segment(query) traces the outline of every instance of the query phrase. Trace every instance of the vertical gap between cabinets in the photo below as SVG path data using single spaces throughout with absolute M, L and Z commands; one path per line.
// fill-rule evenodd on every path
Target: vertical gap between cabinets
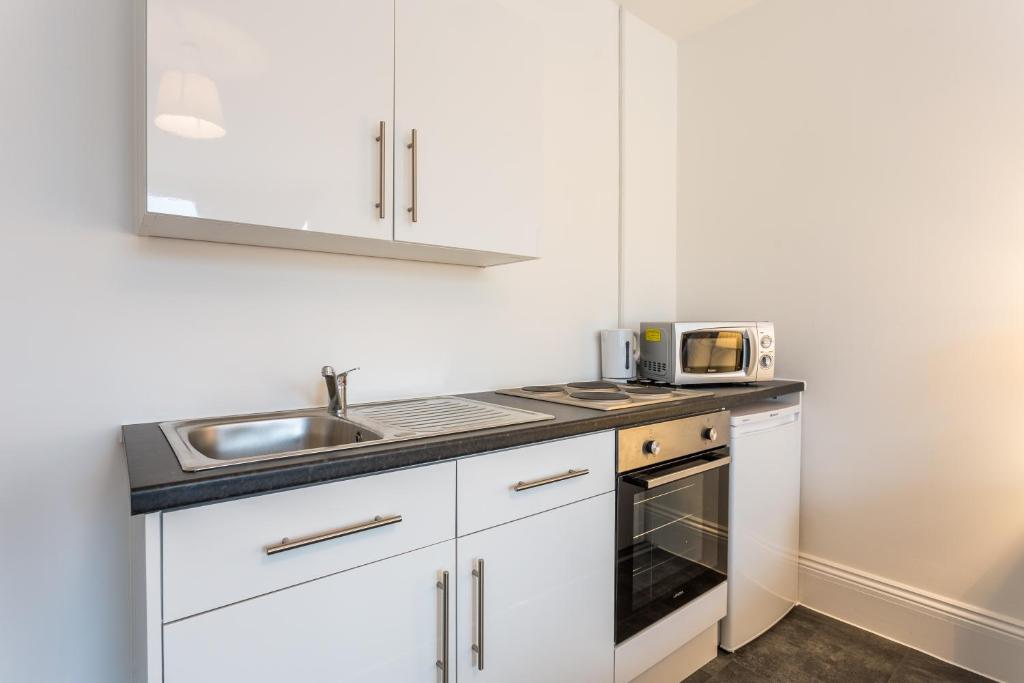
M 624 265 L 625 261 L 624 216 L 624 129 L 623 121 L 624 101 L 624 65 L 625 57 L 623 27 L 623 23 L 625 9 L 620 7 L 618 16 L 618 153 L 618 254 L 617 303 L 617 327 L 623 327 L 624 311 L 624 298 L 625 278 Z

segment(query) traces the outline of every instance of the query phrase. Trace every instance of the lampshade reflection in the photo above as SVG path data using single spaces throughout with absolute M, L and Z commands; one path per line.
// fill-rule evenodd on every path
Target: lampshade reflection
M 176 70 L 168 70 L 162 75 L 158 91 L 155 124 L 160 129 L 172 134 L 187 138 L 200 139 L 213 139 L 223 137 L 226 133 L 217 85 L 210 78 L 199 73 Z

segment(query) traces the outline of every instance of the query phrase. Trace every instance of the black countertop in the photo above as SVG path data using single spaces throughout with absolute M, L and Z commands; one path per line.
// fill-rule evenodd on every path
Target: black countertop
M 628 410 L 601 411 L 503 395 L 490 392 L 466 394 L 468 398 L 551 414 L 556 419 L 477 431 L 387 444 L 370 445 L 354 450 L 329 452 L 280 460 L 236 465 L 197 472 L 184 472 L 157 423 L 127 425 L 122 428 L 129 475 L 131 514 L 142 514 L 370 474 L 405 467 L 427 464 L 475 454 L 592 432 L 667 420 L 734 407 L 760 400 L 803 391 L 805 384 L 799 381 L 776 380 L 755 384 L 707 388 L 713 396 Z

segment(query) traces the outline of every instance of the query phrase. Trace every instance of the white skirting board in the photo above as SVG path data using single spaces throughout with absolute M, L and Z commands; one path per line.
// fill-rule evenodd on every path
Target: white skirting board
M 800 603 L 807 607 L 926 653 L 958 666 L 1006 683 L 1024 683 L 1024 622 L 899 583 L 811 555 L 800 554 Z

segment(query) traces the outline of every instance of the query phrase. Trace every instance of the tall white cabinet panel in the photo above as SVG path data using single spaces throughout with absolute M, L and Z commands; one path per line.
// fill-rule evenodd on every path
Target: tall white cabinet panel
M 393 100 L 394 5 L 391 1 L 337 0 L 148 0 L 146 58 L 146 151 L 145 208 L 148 213 L 196 217 L 224 222 L 391 240 L 392 234 L 390 179 Z M 221 228 L 209 226 L 210 239 L 244 241 L 244 231 L 228 239 L 215 233 Z M 380 122 L 385 122 L 386 138 L 377 141 Z M 194 228 L 186 236 L 203 239 L 203 230 Z M 382 184 L 380 144 L 386 144 Z M 383 191 L 384 219 L 377 208 Z
M 450 541 L 169 624 L 164 627 L 164 683 L 222 683 L 229 680 L 250 683 L 280 683 L 287 680 L 308 683 L 366 682 L 371 683 L 436 683 L 442 678 L 437 663 L 441 660 L 444 617 L 442 591 L 437 585 L 446 569 L 449 573 L 448 607 L 449 611 L 449 664 L 454 663 L 454 585 L 455 541 Z
M 458 681 L 593 683 L 613 680 L 614 663 L 614 576 L 614 493 L 608 493 L 458 539 Z M 483 669 L 473 645 L 483 648 Z M 483 560 L 482 603 L 479 570 Z
M 528 256 L 538 256 L 538 238 L 542 212 L 543 162 L 543 45 L 540 21 L 521 0 L 396 0 L 396 94 L 396 240 Z M 416 130 L 416 169 L 413 168 L 412 131 Z

